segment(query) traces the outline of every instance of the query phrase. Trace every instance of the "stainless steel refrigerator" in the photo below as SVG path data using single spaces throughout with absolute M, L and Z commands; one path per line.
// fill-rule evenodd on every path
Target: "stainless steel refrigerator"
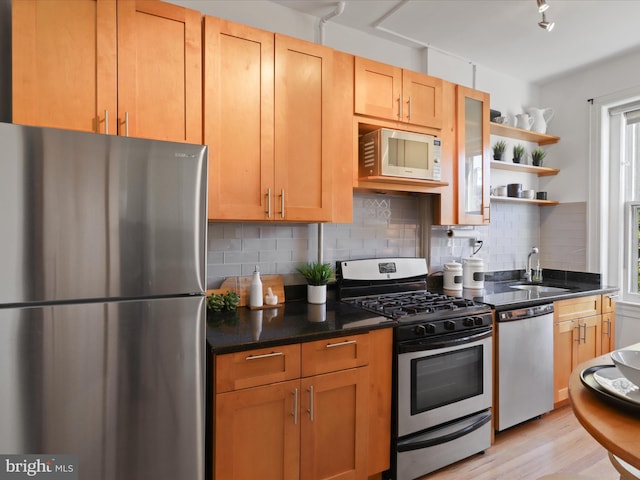
M 77 478 L 84 480 L 204 480 L 204 395 L 207 149 L 203 146 L 0 124 L 0 454 L 61 454 L 77 456 Z

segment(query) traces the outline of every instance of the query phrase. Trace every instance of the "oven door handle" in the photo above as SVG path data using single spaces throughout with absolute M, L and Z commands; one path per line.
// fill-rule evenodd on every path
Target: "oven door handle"
M 453 441 L 478 429 L 491 420 L 491 411 L 486 411 L 469 418 L 463 422 L 462 428 L 453 432 L 445 433 L 440 436 L 434 436 L 438 432 L 430 432 L 426 434 L 413 437 L 398 441 L 397 446 L 397 452 L 403 452 L 422 449 L 435 446 Z
M 406 353 L 420 351 L 440 349 L 474 342 L 492 336 L 492 327 L 487 327 L 470 335 L 460 334 L 462 336 L 451 337 L 440 340 L 433 340 L 431 339 L 427 342 L 420 341 L 402 342 L 398 345 L 398 353 Z

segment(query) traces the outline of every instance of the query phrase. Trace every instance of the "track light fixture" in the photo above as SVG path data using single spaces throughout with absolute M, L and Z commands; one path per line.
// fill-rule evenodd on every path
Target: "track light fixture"
M 549 6 L 546 2 L 546 0 L 537 0 L 537 4 L 539 13 L 545 12 L 549 7 Z
M 545 13 L 543 11 L 542 16 L 542 21 L 538 23 L 539 26 L 544 29 L 548 31 L 552 31 L 556 23 L 552 22 L 547 22 Z

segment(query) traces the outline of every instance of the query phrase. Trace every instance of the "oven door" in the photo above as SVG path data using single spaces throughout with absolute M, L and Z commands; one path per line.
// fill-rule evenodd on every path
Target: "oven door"
M 427 341 L 403 342 L 398 345 L 397 382 L 397 407 L 398 437 L 410 434 L 476 413 L 491 407 L 492 393 L 492 328 L 488 327 L 471 331 L 455 333 Z

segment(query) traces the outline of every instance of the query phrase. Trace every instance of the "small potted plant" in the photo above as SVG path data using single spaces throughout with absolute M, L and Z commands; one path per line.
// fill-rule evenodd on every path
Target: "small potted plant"
M 535 166 L 542 166 L 544 158 L 546 157 L 546 152 L 540 148 L 536 148 L 531 154 L 532 158 L 532 164 Z
M 522 158 L 525 150 L 523 145 L 522 144 L 518 144 L 513 146 L 513 163 L 521 163 Z
M 296 269 L 307 280 L 307 298 L 309 303 L 316 304 L 321 304 L 326 303 L 326 287 L 328 282 L 334 278 L 334 271 L 332 265 L 329 263 L 322 263 L 313 261 L 315 262 L 307 262 Z
M 493 150 L 493 156 L 494 160 L 501 161 L 503 160 L 504 153 L 506 149 L 507 145 L 505 141 L 501 140 L 499 140 L 494 144 L 492 148 Z

